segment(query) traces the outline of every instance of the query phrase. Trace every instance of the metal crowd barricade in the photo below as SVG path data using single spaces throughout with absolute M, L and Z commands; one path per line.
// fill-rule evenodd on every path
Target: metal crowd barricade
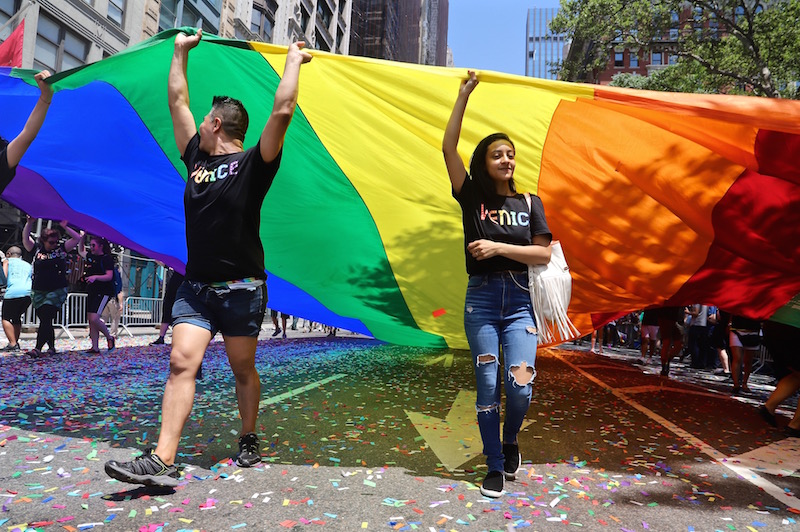
M 757 373 L 764 368 L 769 365 L 770 367 L 774 361 L 766 346 L 763 343 L 763 336 L 762 339 L 762 343 L 760 347 L 758 355 L 755 358 L 753 365 L 752 373 Z
M 79 293 L 69 293 L 65 301 L 54 320 L 53 325 L 61 330 L 58 336 L 60 337 L 62 333 L 66 333 L 70 340 L 76 339 L 69 330 L 70 327 L 88 327 L 88 323 L 86 314 L 87 300 L 87 294 Z M 28 307 L 23 319 L 23 326 L 33 326 L 38 327 L 39 322 L 32 305 Z
M 124 303 L 123 312 L 120 321 L 120 326 L 129 336 L 133 336 L 128 326 L 155 326 L 160 325 L 163 312 L 163 300 L 159 298 L 127 297 Z

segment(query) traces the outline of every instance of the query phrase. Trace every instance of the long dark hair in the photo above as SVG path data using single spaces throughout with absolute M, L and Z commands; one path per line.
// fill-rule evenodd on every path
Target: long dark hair
M 470 167 L 469 172 L 471 177 L 480 188 L 483 193 L 484 197 L 491 197 L 497 195 L 496 189 L 493 181 L 489 175 L 486 166 L 486 158 L 489 146 L 497 140 L 502 140 L 507 141 L 514 150 L 515 146 L 506 133 L 498 132 L 490 135 L 481 140 L 473 152 L 470 162 Z M 516 193 L 516 187 L 513 178 L 509 181 L 509 186 L 512 193 Z
M 97 236 L 92 236 L 91 239 L 100 243 L 101 245 L 102 251 L 104 255 L 111 255 L 112 253 L 110 243 L 105 238 Z

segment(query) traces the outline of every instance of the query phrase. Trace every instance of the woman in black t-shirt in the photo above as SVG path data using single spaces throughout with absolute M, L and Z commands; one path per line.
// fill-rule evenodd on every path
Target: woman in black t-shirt
M 84 235 L 78 252 L 85 258 L 84 279 L 87 285 L 87 317 L 89 325 L 89 334 L 92 345 L 86 354 L 99 354 L 99 333 L 103 334 L 107 341 L 108 351 L 112 351 L 115 347 L 115 341 L 101 316 L 106 306 L 115 295 L 113 276 L 114 262 L 110 246 L 107 240 L 96 236 L 90 237 Z M 87 239 L 89 243 L 89 250 L 85 249 Z
M 68 226 L 66 221 L 62 221 L 60 225 L 71 238 L 64 243 L 60 243 L 60 232 L 54 228 L 42 229 L 37 243 L 31 236 L 34 219 L 29 216 L 23 229 L 23 244 L 27 251 L 33 251 L 33 277 L 31 298 L 39 320 L 39 326 L 37 332 L 36 347 L 27 353 L 32 356 L 40 356 L 45 345 L 50 345 L 49 354 L 55 354 L 55 336 L 53 326 L 53 321 L 67 297 L 68 289 L 66 256 L 75 247 L 80 239 L 80 235 Z
M 538 336 L 528 288 L 527 265 L 547 264 L 550 259 L 551 234 L 545 218 L 543 204 L 538 196 L 518 194 L 513 178 L 516 163 L 514 145 L 505 133 L 497 133 L 482 139 L 473 153 L 468 174 L 457 149 L 463 117 L 469 97 L 478 82 L 474 72 L 469 72 L 469 77 L 462 84 L 444 135 L 442 148 L 454 196 L 462 208 L 467 270 L 469 278 L 465 303 L 465 330 L 473 356 L 477 392 L 476 409 L 488 470 L 479 491 L 487 497 L 501 497 L 505 479 L 514 480 L 521 462 L 517 436 L 530 404 Z M 506 407 L 501 442 L 500 427 L 500 408 L 501 386 L 505 387 Z M 503 368 L 499 367 L 502 343 Z

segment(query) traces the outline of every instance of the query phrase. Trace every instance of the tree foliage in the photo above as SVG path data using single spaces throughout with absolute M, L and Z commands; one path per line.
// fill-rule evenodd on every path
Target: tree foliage
M 632 0 L 561 0 L 560 12 L 551 25 L 552 32 L 565 34 L 572 41 L 571 52 L 559 67 L 561 79 L 585 80 L 593 73 L 604 69 L 615 46 L 636 47 L 649 51 L 660 51 L 678 58 L 677 64 L 660 71 L 654 80 L 644 81 L 621 77 L 617 83 L 637 83 L 666 90 L 705 92 L 745 93 L 773 97 L 797 97 L 797 82 L 800 78 L 800 0 Z

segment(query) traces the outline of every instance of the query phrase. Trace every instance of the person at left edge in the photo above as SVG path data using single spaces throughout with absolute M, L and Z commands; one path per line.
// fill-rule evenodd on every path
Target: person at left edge
M 177 485 L 181 477 L 174 463 L 182 431 L 192 409 L 196 376 L 208 344 L 218 331 L 222 333 L 235 383 L 242 428 L 235 460 L 239 467 L 250 467 L 261 461 L 259 439 L 255 432 L 260 396 L 260 378 L 255 366 L 256 345 L 267 302 L 264 253 L 259 233 L 261 206 L 280 164 L 285 135 L 291 121 L 297 101 L 300 67 L 312 59 L 302 42 L 292 43 L 287 52 L 283 76 L 276 89 L 272 111 L 256 146 L 245 150 L 243 144 L 249 118 L 241 102 L 228 96 L 214 96 L 211 110 L 197 128 L 189 104 L 189 90 L 186 72 L 189 52 L 201 42 L 202 30 L 193 35 L 176 34 L 168 88 L 168 97 L 177 147 L 189 172 L 184 197 L 188 257 L 184 282 L 178 290 L 173 308 L 173 330 L 169 376 L 163 397 L 161 427 L 156 448 L 129 462 L 108 461 L 104 467 L 108 475 L 123 482 L 166 487 Z
M 1 194 L 10 183 L 16 174 L 16 168 L 25 153 L 37 135 L 44 121 L 53 96 L 52 87 L 45 81 L 50 75 L 49 71 L 43 70 L 34 76 L 40 91 L 40 95 L 22 130 L 13 140 L 8 141 L 0 136 L 0 192 Z

